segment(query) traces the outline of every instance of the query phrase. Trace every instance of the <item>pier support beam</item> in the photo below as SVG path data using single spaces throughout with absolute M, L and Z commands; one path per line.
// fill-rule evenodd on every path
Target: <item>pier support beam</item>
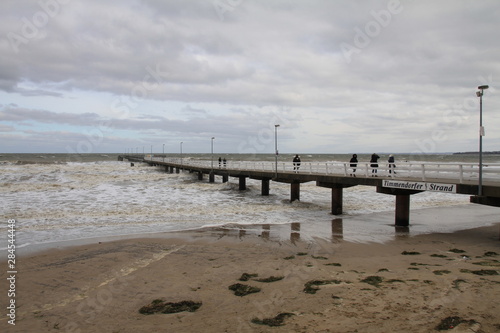
M 239 179 L 239 190 L 242 191 L 246 190 L 246 177 L 244 176 L 240 176 Z
M 203 180 L 203 172 L 198 172 L 198 180 Z
M 396 197 L 395 221 L 395 226 L 402 226 L 404 227 L 409 226 L 410 208 L 410 195 L 408 194 L 397 194 Z
M 292 202 L 296 200 L 299 200 L 300 202 L 300 182 L 292 182 L 291 185 L 291 197 L 290 201 Z
M 333 215 L 341 215 L 343 212 L 343 188 L 341 187 L 332 187 L 331 192 L 332 196 L 331 197 L 331 210 Z
M 262 179 L 261 191 L 261 195 L 264 196 L 268 196 L 269 194 L 270 183 L 270 179 Z
M 356 185 L 349 184 L 331 183 L 317 181 L 315 185 L 322 187 L 331 188 L 331 211 L 333 215 L 339 215 L 343 214 L 343 189 L 351 187 Z
M 222 174 L 222 181 L 223 183 L 228 182 L 229 177 L 228 174 L 224 174 L 223 176 Z
M 180 173 L 180 168 L 176 167 L 175 170 L 176 168 L 176 173 Z
M 213 171 L 209 173 L 209 181 L 210 183 L 214 183 L 215 181 L 215 175 Z
M 409 190 L 389 188 L 377 186 L 377 192 L 396 196 L 395 211 L 395 225 L 398 226 L 405 227 L 409 226 L 410 210 L 410 195 L 422 192 L 422 191 Z

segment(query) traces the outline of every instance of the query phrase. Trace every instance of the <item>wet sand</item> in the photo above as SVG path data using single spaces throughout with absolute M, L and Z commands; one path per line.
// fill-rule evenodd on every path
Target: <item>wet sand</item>
M 1 272 L 2 287 L 0 305 L 4 312 L 0 324 L 2 332 L 317 332 L 433 332 L 447 317 L 446 326 L 454 326 L 449 332 L 494 332 L 500 330 L 500 257 L 499 224 L 493 226 L 461 231 L 449 234 L 433 234 L 410 237 L 398 237 L 386 243 L 354 243 L 339 239 L 304 241 L 294 237 L 292 232 L 289 240 L 272 241 L 265 234 L 241 236 L 237 231 L 217 230 L 171 234 L 169 238 L 151 238 L 131 239 L 74 246 L 21 257 L 17 263 L 16 298 L 16 326 L 8 325 L 6 269 Z M 197 309 L 186 307 L 175 313 L 141 314 L 140 309 L 164 310 L 163 304 L 180 302 L 184 305 L 197 304 Z M 229 287 L 239 283 L 261 290 L 239 297 Z M 250 276 L 246 281 L 239 281 L 245 273 Z

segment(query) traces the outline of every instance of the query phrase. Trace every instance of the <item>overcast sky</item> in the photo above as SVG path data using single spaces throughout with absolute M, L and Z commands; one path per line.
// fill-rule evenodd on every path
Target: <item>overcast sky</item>
M 500 96 L 497 83 L 500 78 L 500 0 L 400 1 L 396 0 L 366 1 L 340 0 L 135 0 L 110 1 L 102 0 L 1 0 L 0 5 L 0 152 L 98 153 L 137 150 L 178 153 L 182 142 L 184 152 L 209 153 L 214 136 L 214 151 L 224 153 L 273 153 L 276 123 L 279 149 L 282 153 L 446 152 L 479 150 L 479 99 L 476 95 L 478 85 L 489 85 L 483 96 L 484 150 L 500 150 Z

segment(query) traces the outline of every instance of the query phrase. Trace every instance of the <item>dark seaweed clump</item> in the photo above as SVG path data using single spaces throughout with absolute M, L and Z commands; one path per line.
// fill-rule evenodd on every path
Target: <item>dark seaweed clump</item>
M 456 253 L 465 253 L 466 251 L 459 249 L 453 248 L 455 249 L 450 249 L 449 252 Z
M 319 290 L 318 286 L 322 285 L 331 284 L 338 284 L 342 283 L 342 281 L 336 280 L 312 280 L 305 283 L 304 291 L 305 293 L 312 294 L 317 294 L 315 293 Z
M 457 316 L 451 316 L 442 320 L 438 326 L 437 325 L 436 330 L 442 331 L 445 330 L 449 330 L 454 328 L 460 324 L 463 323 L 475 324 L 477 322 L 474 320 L 465 320 Z
M 419 252 L 411 251 L 404 251 L 400 254 L 405 255 L 420 255 L 420 253 Z
M 148 315 L 156 313 L 161 313 L 166 314 L 182 312 L 186 311 L 189 312 L 194 312 L 202 306 L 202 302 L 187 301 L 176 302 L 166 302 L 160 299 L 156 299 L 151 302 L 151 304 L 144 306 L 139 309 L 139 313 L 143 314 Z
M 499 275 L 499 273 L 495 270 L 475 270 L 461 269 L 460 271 L 464 273 L 471 273 L 477 275 L 483 276 L 492 275 Z
M 383 280 L 383 278 L 379 276 L 368 276 L 368 277 L 360 281 L 366 283 L 367 283 L 374 286 L 378 287 L 379 285 Z
M 284 278 L 283 276 L 279 276 L 275 277 L 276 276 L 271 276 L 267 278 L 256 279 L 254 280 L 260 282 L 269 283 L 279 281 L 283 279 Z
M 261 289 L 260 288 L 242 284 L 238 283 L 237 283 L 230 286 L 229 287 L 230 290 L 234 291 L 234 295 L 239 296 L 245 296 L 252 293 L 256 293 L 261 291 Z
M 243 273 L 239 279 L 239 281 L 247 281 L 251 278 L 256 277 L 259 275 L 257 274 Z
M 266 318 L 261 320 L 257 318 L 252 319 L 251 322 L 255 324 L 271 326 L 270 327 L 282 326 L 284 325 L 284 321 L 285 319 L 294 315 L 293 313 L 281 313 L 279 314 L 273 318 Z

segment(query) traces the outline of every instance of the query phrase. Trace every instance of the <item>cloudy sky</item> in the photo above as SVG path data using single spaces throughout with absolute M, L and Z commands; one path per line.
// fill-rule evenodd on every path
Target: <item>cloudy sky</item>
M 212 136 L 215 151 L 233 153 L 272 153 L 274 149 L 275 124 L 281 125 L 277 129 L 279 150 L 284 153 L 421 152 L 428 153 L 478 150 L 479 137 L 479 100 L 476 96 L 477 85 L 490 85 L 483 95 L 484 150 L 500 150 L 500 95 L 497 82 L 500 78 L 500 0 L 442 0 L 375 0 L 371 1 L 335 0 L 108 0 L 1 0 L 0 5 L 0 152 L 98 153 L 136 150 L 178 152 L 183 141 L 183 152 L 210 153 Z

